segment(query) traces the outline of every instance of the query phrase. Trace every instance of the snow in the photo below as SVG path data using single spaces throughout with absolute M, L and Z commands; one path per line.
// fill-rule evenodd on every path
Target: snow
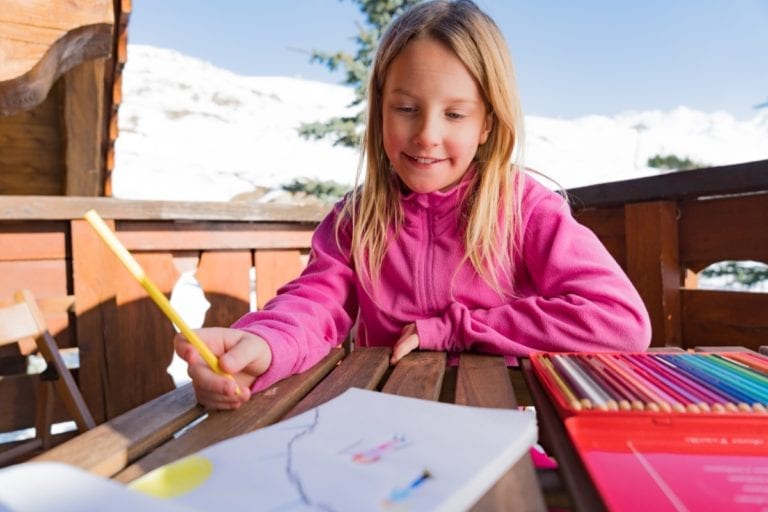
M 243 77 L 171 50 L 131 44 L 123 77 L 123 98 L 118 115 L 120 132 L 116 142 L 116 163 L 113 175 L 113 194 L 120 198 L 194 201 L 199 200 L 226 201 L 261 186 L 272 190 L 297 178 L 329 180 L 352 185 L 360 158 L 356 150 L 333 145 L 330 140 L 312 141 L 301 138 L 296 131 L 300 124 L 356 112 L 352 88 L 289 77 Z M 585 116 L 574 120 L 526 116 L 525 163 L 567 188 L 658 174 L 658 170 L 644 166 L 648 158 L 657 154 L 672 154 L 708 165 L 724 165 L 768 158 L 768 108 L 755 112 L 754 118 L 741 122 L 726 112 L 704 113 L 681 106 L 671 111 L 626 112 L 613 116 Z

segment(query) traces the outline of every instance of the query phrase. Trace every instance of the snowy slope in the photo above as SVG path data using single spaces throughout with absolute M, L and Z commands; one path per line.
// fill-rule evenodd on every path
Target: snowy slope
M 347 112 L 354 93 L 347 87 L 285 77 L 244 77 L 169 50 L 131 44 L 123 79 L 123 99 L 119 113 L 120 134 L 117 140 L 113 188 L 115 197 L 145 199 L 190 200 L 227 200 L 258 187 L 275 188 L 301 177 L 331 180 L 352 184 L 359 158 L 355 150 L 333 146 L 330 141 L 306 141 L 295 132 L 300 123 L 322 120 Z M 671 153 L 713 166 L 768 158 L 768 110 L 758 111 L 750 121 L 738 121 L 726 112 L 704 113 L 680 107 L 670 112 L 661 111 L 626 113 L 613 117 L 591 116 L 569 120 L 527 116 L 526 164 L 548 175 L 567 188 L 658 173 L 643 165 L 651 155 Z

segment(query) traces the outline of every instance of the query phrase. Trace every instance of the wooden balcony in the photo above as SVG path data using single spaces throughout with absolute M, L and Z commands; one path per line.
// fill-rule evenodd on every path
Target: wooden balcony
M 35 294 L 60 345 L 80 349 L 79 385 L 97 423 L 110 419 L 174 388 L 166 369 L 172 358 L 172 326 L 81 217 L 89 208 L 97 208 L 164 293 L 169 294 L 182 271 L 193 271 L 211 305 L 205 320 L 206 326 L 228 325 L 248 310 L 252 296 L 250 272 L 254 267 L 256 307 L 261 307 L 282 284 L 299 273 L 304 264 L 312 231 L 328 208 L 236 203 L 186 203 L 131 201 L 101 198 L 24 196 L 0 196 L 0 298 L 9 297 L 16 288 L 29 288 Z M 746 164 L 684 172 L 569 190 L 570 198 L 578 219 L 595 231 L 638 288 L 652 316 L 654 346 L 739 345 L 756 349 L 768 341 L 768 294 L 696 289 L 695 273 L 714 262 L 725 260 L 754 260 L 768 263 L 768 160 Z M 31 390 L 6 375 L 18 372 L 24 355 L 20 353 L 0 353 L 0 432 L 31 424 L 35 406 Z

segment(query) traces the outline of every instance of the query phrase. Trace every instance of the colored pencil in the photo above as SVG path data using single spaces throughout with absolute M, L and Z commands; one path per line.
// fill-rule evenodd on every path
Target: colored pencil
M 733 412 L 768 414 L 768 366 L 764 368 L 765 358 L 748 353 L 594 353 L 544 354 L 536 356 L 542 369 L 554 384 L 553 391 L 561 395 L 572 409 L 629 410 L 693 413 L 710 412 L 718 413 Z
M 594 368 L 581 357 L 579 355 L 575 355 L 569 359 L 577 366 L 587 379 L 592 381 L 595 386 L 595 391 L 601 395 L 608 410 L 619 410 L 618 402 L 621 397 L 615 394 L 610 386 L 602 379 L 600 374 L 594 370 Z
M 646 408 L 655 412 L 662 410 L 666 412 L 671 412 L 672 408 L 670 404 L 646 385 L 646 383 L 639 379 L 634 373 L 629 366 L 621 357 L 608 355 L 600 358 L 610 365 L 625 378 L 646 401 Z
M 768 374 L 768 358 L 758 354 L 744 353 L 730 353 L 726 355 L 732 359 L 738 360 L 756 370 L 764 374 Z
M 712 359 L 730 370 L 735 372 L 742 376 L 759 385 L 763 389 L 768 390 L 768 376 L 762 372 L 758 371 L 739 361 L 731 359 L 721 354 L 707 354 Z
M 626 389 L 621 382 L 616 380 L 606 371 L 606 367 L 600 362 L 589 355 L 582 356 L 585 363 L 590 366 L 596 377 L 609 394 L 611 395 L 617 404 L 619 409 L 624 410 L 631 410 L 633 407 L 632 401 L 634 397 Z
M 629 370 L 633 372 L 642 383 L 655 394 L 660 397 L 669 409 L 667 412 L 675 411 L 676 412 L 685 412 L 685 407 L 673 392 L 657 379 L 653 372 L 648 372 L 644 367 L 640 365 L 629 355 L 623 355 L 619 360 L 626 365 Z M 668 409 L 660 404 L 663 410 Z
M 656 372 L 679 387 L 681 393 L 685 394 L 689 399 L 691 404 L 695 405 L 701 411 L 706 412 L 710 412 L 710 402 L 717 405 L 720 401 L 720 397 L 710 393 L 707 389 L 700 386 L 693 381 L 684 378 L 678 373 L 672 370 L 669 364 L 658 358 L 654 354 L 646 358 L 646 363 L 656 368 Z
M 600 368 L 605 375 L 621 390 L 623 395 L 629 400 L 632 409 L 637 410 L 645 410 L 644 398 L 637 394 L 630 384 L 627 383 L 623 378 L 601 360 L 594 355 L 590 355 L 590 359 L 592 364 Z
M 651 357 L 659 363 L 664 365 L 681 381 L 685 382 L 688 387 L 695 390 L 709 405 L 712 411 L 718 413 L 723 413 L 729 410 L 736 411 L 739 409 L 731 401 L 731 397 L 723 393 L 716 389 L 711 389 L 703 384 L 697 379 L 693 378 L 666 357 L 669 354 L 653 354 Z
M 768 403 L 768 387 L 751 376 L 746 376 L 734 371 L 727 366 L 725 362 L 714 357 L 710 354 L 705 354 L 696 360 L 704 367 L 707 368 L 716 375 L 724 379 L 728 379 L 729 383 L 740 389 L 747 395 L 753 397 L 752 403 Z
M 568 386 L 554 367 L 552 362 L 545 356 L 538 359 L 541 364 L 545 369 L 557 386 L 560 389 L 566 400 L 574 410 L 582 410 L 582 404 L 571 389 Z
M 667 356 L 680 368 L 694 378 L 698 379 L 702 384 L 710 389 L 716 389 L 730 397 L 736 404 L 739 410 L 746 411 L 751 411 L 750 403 L 751 397 L 742 393 L 738 388 L 708 372 L 703 368 L 695 357 L 682 357 L 678 355 L 671 354 Z
M 701 411 L 700 405 L 696 402 L 696 397 L 688 393 L 686 389 L 673 380 L 669 378 L 654 365 L 649 358 L 643 355 L 633 356 L 629 355 L 636 365 L 644 368 L 650 378 L 654 379 L 658 386 L 663 388 L 667 394 L 673 397 L 676 402 L 673 406 L 678 412 L 690 412 L 697 413 Z
M 577 392 L 584 407 L 588 409 L 593 407 L 604 409 L 606 408 L 603 397 L 596 392 L 593 385 L 589 382 L 575 369 L 567 356 L 559 354 L 554 354 L 552 360 L 556 367 Z

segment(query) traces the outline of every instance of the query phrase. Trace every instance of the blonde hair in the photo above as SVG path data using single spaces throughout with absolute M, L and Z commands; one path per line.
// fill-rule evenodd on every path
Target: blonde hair
M 478 274 L 500 293 L 499 268 L 509 284 L 513 280 L 512 256 L 518 245 L 520 218 L 520 174 L 523 142 L 523 121 L 510 55 L 502 34 L 492 19 L 469 0 L 435 0 L 416 5 L 394 20 L 382 37 L 371 70 L 367 92 L 367 124 L 363 139 L 366 175 L 364 182 L 347 200 L 337 223 L 337 231 L 347 219 L 352 221 L 351 256 L 356 270 L 362 282 L 377 283 L 387 247 L 389 230 L 398 233 L 403 221 L 400 185 L 384 151 L 383 137 L 382 94 L 387 72 L 393 60 L 414 39 L 429 38 L 444 44 L 456 54 L 479 85 L 492 121 L 491 131 L 486 142 L 477 149 L 476 169 L 464 198 L 464 261 L 469 260 Z

